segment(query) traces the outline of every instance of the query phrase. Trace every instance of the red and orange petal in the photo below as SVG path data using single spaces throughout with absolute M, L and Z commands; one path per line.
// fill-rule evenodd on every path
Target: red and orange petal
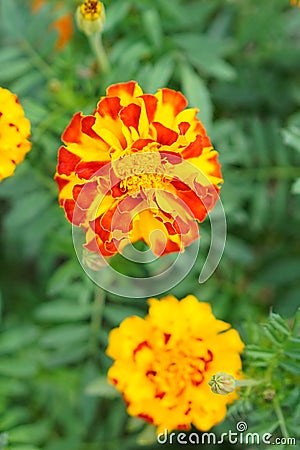
M 230 324 L 217 320 L 212 313 L 210 304 L 200 302 L 191 295 L 180 301 L 171 295 L 159 300 L 151 298 L 149 313 L 144 319 L 135 316 L 125 319 L 118 328 L 111 331 L 107 353 L 114 361 L 108 373 L 108 378 L 123 395 L 129 414 L 143 419 L 157 426 L 158 433 L 167 429 L 169 433 L 174 429 L 189 429 L 192 424 L 202 431 L 207 431 L 226 417 L 226 406 L 231 403 L 239 396 L 234 392 L 226 396 L 217 396 L 211 392 L 208 382 L 213 374 L 221 370 L 233 375 L 237 379 L 241 378 L 241 361 L 240 354 L 243 350 L 244 346 L 236 330 L 230 329 Z
M 158 91 L 155 95 L 145 94 L 135 81 L 111 85 L 107 90 L 107 95 L 101 98 L 93 115 L 85 116 L 80 113 L 75 114 L 61 137 L 65 145 L 59 149 L 57 171 L 55 177 L 58 183 L 60 204 L 64 207 L 68 219 L 76 225 L 82 226 L 86 232 L 86 244 L 87 248 L 113 255 L 127 243 L 142 240 L 151 246 L 153 252 L 158 255 L 180 251 L 199 237 L 197 222 L 202 222 L 217 201 L 222 178 L 217 152 L 213 148 L 203 125 L 197 117 L 197 109 L 186 109 L 187 101 L 181 93 L 165 88 Z M 82 195 L 86 196 L 85 187 L 90 180 L 98 182 L 94 189 L 93 208 L 82 208 L 77 194 L 79 187 Z M 149 212 L 133 214 L 128 224 L 128 229 L 114 229 L 112 212 L 123 213 L 119 218 L 128 220 L 131 212 L 140 206 Z M 128 202 L 128 198 L 133 198 L 134 204 Z M 92 223 L 98 223 L 97 228 L 93 227 Z
M 21 163 L 31 148 L 31 144 L 28 139 L 30 136 L 30 123 L 28 119 L 24 117 L 24 111 L 18 100 L 17 96 L 7 89 L 0 87 L 0 181 L 10 176 L 14 173 L 17 164 Z

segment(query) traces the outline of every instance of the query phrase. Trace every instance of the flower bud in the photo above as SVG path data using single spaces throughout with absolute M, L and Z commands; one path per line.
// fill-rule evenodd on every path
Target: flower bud
M 77 8 L 76 13 L 76 21 L 79 29 L 83 32 L 88 36 L 93 34 L 102 32 L 105 21 L 105 11 L 103 3 L 97 0 L 86 0 Z
M 215 374 L 217 375 L 213 375 L 211 381 L 208 383 L 211 387 L 212 392 L 216 394 L 226 395 L 234 391 L 236 387 L 236 382 L 235 378 L 231 375 L 224 372 L 219 372 Z

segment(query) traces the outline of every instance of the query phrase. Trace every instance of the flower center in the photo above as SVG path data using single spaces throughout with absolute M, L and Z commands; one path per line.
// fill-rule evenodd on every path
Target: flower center
M 161 160 L 160 154 L 157 152 L 146 152 L 144 153 L 134 153 L 116 161 L 114 164 L 114 170 L 118 177 L 121 178 L 120 187 L 122 190 L 130 195 L 141 190 L 154 189 L 162 189 L 169 183 L 164 174 L 164 169 Z
M 97 19 L 101 16 L 102 12 L 102 4 L 100 1 L 96 0 L 86 0 L 80 7 L 80 11 L 83 17 L 87 20 L 92 20 L 92 21 Z
M 167 393 L 172 393 L 173 398 L 181 395 L 188 385 L 199 386 L 204 380 L 204 375 L 207 370 L 210 363 L 213 359 L 213 355 L 211 351 L 205 348 L 201 344 L 201 342 L 197 342 L 197 346 L 202 348 L 200 352 L 195 352 L 194 346 L 190 347 L 185 342 L 185 345 L 168 348 L 157 357 L 153 363 L 151 370 L 147 372 L 147 376 L 157 385 L 157 392 L 156 396 L 163 397 Z

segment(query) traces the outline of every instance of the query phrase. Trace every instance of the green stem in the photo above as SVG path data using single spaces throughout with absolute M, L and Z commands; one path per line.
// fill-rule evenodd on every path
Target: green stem
M 274 407 L 279 423 L 280 428 L 283 435 L 283 438 L 284 436 L 287 440 L 289 438 L 289 434 L 287 429 L 284 417 L 279 403 L 277 398 L 276 397 L 273 399 L 273 403 Z
M 264 379 L 260 380 L 255 380 L 247 379 L 245 380 L 235 380 L 235 383 L 236 387 L 250 387 L 263 383 L 265 383 L 265 381 Z
M 101 33 L 94 33 L 88 36 L 88 37 L 91 48 L 96 58 L 99 68 L 103 73 L 107 73 L 110 69 L 110 65 L 105 51 L 103 46 Z
M 92 312 L 91 321 L 91 333 L 90 348 L 93 353 L 96 353 L 100 350 L 98 349 L 99 343 L 99 333 L 101 329 L 103 314 L 105 303 L 105 293 L 102 289 L 98 288 L 95 293 Z

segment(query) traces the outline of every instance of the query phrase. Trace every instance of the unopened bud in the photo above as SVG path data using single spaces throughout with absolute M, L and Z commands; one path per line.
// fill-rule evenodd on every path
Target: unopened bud
M 219 372 L 215 374 L 217 375 L 213 375 L 211 381 L 208 383 L 211 387 L 212 392 L 216 394 L 226 395 L 234 391 L 236 387 L 236 382 L 235 378 L 231 375 L 224 372 Z
M 79 29 L 87 35 L 89 36 L 93 34 L 102 32 L 105 21 L 105 11 L 103 3 L 97 0 L 86 0 L 77 8 L 76 13 L 76 21 Z

